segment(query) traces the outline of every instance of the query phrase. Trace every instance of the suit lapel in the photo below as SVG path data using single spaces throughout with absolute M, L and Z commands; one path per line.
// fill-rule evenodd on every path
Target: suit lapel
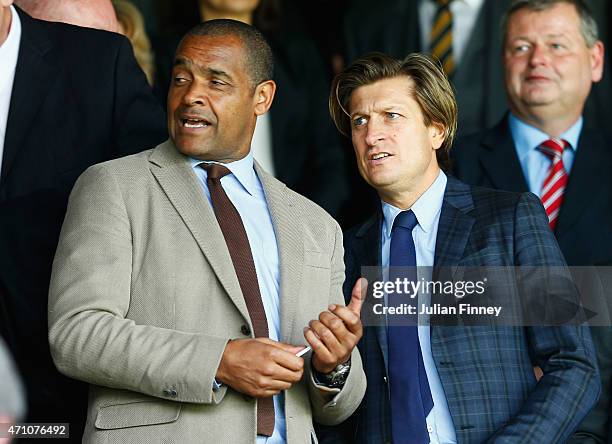
M 170 140 L 154 149 L 150 157 L 150 170 L 188 228 L 229 296 L 244 318 L 250 321 L 250 317 L 239 284 L 224 238 L 213 211 L 202 191 L 202 186 L 185 156 L 178 152 Z
M 9 116 L 6 129 L 0 184 L 4 184 L 25 137 L 32 126 L 36 124 L 36 115 L 40 107 L 49 91 L 49 85 L 52 85 L 60 70 L 52 64 L 52 59 L 49 55 L 52 51 L 53 45 L 46 34 L 45 27 L 17 8 L 22 29 L 17 62 L 9 109 Z
M 370 219 L 364 223 L 355 236 L 360 240 L 360 247 L 356 251 L 358 264 L 368 266 L 372 266 L 381 267 L 381 242 L 382 214 L 379 209 Z M 375 334 L 385 365 L 385 369 L 388 369 L 388 346 L 387 329 L 386 325 L 376 325 L 371 327 L 373 334 Z M 377 276 L 376 280 L 382 280 L 382 276 Z
M 439 267 L 450 267 L 453 273 L 464 253 L 475 219 L 470 213 L 474 206 L 470 187 L 463 183 L 452 177 L 448 177 L 448 180 L 443 200 L 438 228 L 434 259 L 434 268 L 435 277 Z
M 572 167 L 556 227 L 555 234 L 559 237 L 568 231 L 576 220 L 583 212 L 584 207 L 591 201 L 595 193 L 602 191 L 600 179 L 609 173 L 610 163 L 610 156 L 606 150 L 606 141 L 601 133 L 591 130 L 583 130 L 579 143 L 579 147 Z M 585 196 L 591 196 L 587 200 Z
M 267 173 L 255 161 L 255 169 L 263 187 L 277 240 L 280 264 L 281 341 L 291 343 L 299 300 L 304 297 L 301 292 L 302 286 L 302 278 L 304 263 L 304 254 L 303 225 L 296 221 L 296 215 L 293 211 L 293 202 L 287 191 L 286 186 Z
M 525 192 L 529 191 L 514 145 L 512 136 L 505 116 L 499 124 L 487 132 L 482 142 L 485 148 L 481 151 L 479 160 L 493 188 L 509 191 L 521 192 Z

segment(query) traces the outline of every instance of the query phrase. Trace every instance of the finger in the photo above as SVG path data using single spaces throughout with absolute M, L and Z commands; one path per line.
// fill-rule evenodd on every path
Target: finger
M 362 306 L 365 299 L 368 283 L 367 279 L 362 277 L 358 279 L 355 285 L 352 290 L 351 299 L 347 307 L 350 310 L 358 316 L 360 316 Z
M 362 328 L 362 324 L 359 316 L 357 315 L 347 307 L 338 305 L 332 308 L 331 312 L 336 316 L 343 322 L 346 329 L 350 332 L 354 334 L 361 334 Z
M 353 335 L 348 329 L 344 321 L 338 316 L 331 312 L 326 311 L 319 314 L 319 321 L 332 332 L 336 340 L 341 344 L 351 340 Z M 356 317 L 350 310 L 344 308 L 350 315 Z
M 272 375 L 268 376 L 270 379 L 280 383 L 292 385 L 300 381 L 303 375 L 303 367 L 296 371 L 288 369 L 280 365 L 277 365 Z M 288 389 L 287 387 L 282 390 Z
M 327 349 L 334 357 L 336 359 L 345 355 L 346 354 L 346 350 L 342 345 L 339 340 L 331 330 L 320 321 L 316 320 L 311 320 L 308 326 L 315 332 L 318 337 L 320 341 L 322 341 Z M 343 326 L 344 331 L 348 333 L 344 328 Z
M 274 347 L 285 351 L 294 355 L 303 349 L 305 347 L 302 345 L 293 345 L 280 342 L 272 340 L 268 338 L 255 338 L 254 340 Z
M 319 357 L 319 359 L 325 362 L 330 362 L 334 361 L 334 358 L 323 342 L 321 341 L 313 330 L 308 327 L 304 327 L 304 336 L 307 341 L 312 348 L 313 354 Z
M 305 347 L 302 345 L 296 345 L 288 344 L 271 340 L 269 340 L 269 344 L 275 347 L 294 355 L 303 349 Z
M 302 371 L 304 364 L 304 359 L 301 357 L 297 357 L 293 351 L 288 351 L 283 348 L 275 348 L 269 351 L 268 358 L 277 365 L 281 367 L 290 371 L 297 372 Z M 301 350 L 301 346 L 297 351 Z

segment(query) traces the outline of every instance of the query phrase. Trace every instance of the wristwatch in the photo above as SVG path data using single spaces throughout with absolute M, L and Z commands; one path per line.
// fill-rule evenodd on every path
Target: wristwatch
M 348 375 L 350 371 L 350 358 L 347 362 L 339 364 L 329 373 L 323 374 L 315 370 L 314 373 L 314 378 L 316 382 L 327 387 L 332 388 L 336 388 L 341 389 L 344 385 L 347 379 Z

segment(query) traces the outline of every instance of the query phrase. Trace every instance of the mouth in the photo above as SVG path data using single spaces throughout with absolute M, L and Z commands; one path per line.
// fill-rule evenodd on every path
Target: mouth
M 529 76 L 525 79 L 529 82 L 543 82 L 551 80 L 548 77 L 539 75 L 532 75 L 530 76 Z
M 182 118 L 180 119 L 180 123 L 183 128 L 194 129 L 200 128 L 204 128 L 211 125 L 211 123 L 205 119 L 197 118 L 193 117 L 195 118 Z
M 383 163 L 389 158 L 393 156 L 390 153 L 386 152 L 375 152 L 377 153 L 373 153 L 369 154 L 367 159 L 370 164 L 374 165 L 378 165 Z

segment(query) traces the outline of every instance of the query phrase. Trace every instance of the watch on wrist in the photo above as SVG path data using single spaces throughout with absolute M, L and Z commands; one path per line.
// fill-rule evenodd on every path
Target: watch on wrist
M 337 388 L 341 389 L 344 385 L 347 379 L 348 375 L 350 371 L 350 358 L 347 362 L 339 364 L 330 372 L 326 374 L 323 374 L 315 370 L 315 379 L 317 382 L 330 388 Z

